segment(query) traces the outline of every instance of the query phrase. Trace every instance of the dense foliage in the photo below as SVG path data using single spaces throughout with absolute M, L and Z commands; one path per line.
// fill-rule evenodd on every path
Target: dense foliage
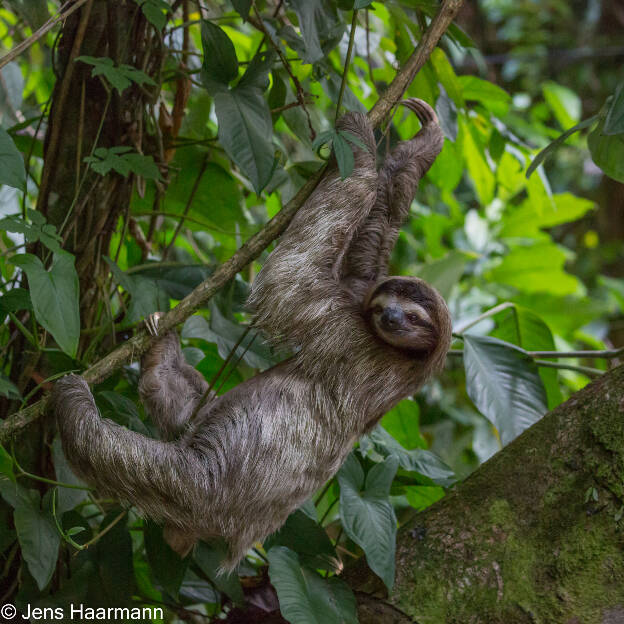
M 456 339 L 445 372 L 416 396 L 403 401 L 360 443 L 337 475 L 276 534 L 251 552 L 236 575 L 217 575 L 223 544 L 202 542 L 182 561 L 164 545 L 161 529 L 111 500 L 99 499 L 73 477 L 50 423 L 30 428 L 0 449 L 1 581 L 5 601 L 49 607 L 81 602 L 93 606 L 164 605 L 168 621 L 189 618 L 189 611 L 221 616 L 245 601 L 240 575 L 248 597 L 270 577 L 284 617 L 291 622 L 356 622 L 354 595 L 338 574 L 345 563 L 360 554 L 390 590 L 393 585 L 397 518 L 425 508 L 539 418 L 607 368 L 610 360 L 597 358 L 548 359 L 548 351 L 612 350 L 623 321 L 624 284 L 617 277 L 622 241 L 605 238 L 594 222 L 604 174 L 624 183 L 624 88 L 606 68 L 590 107 L 583 103 L 574 75 L 560 85 L 544 66 L 520 55 L 543 50 L 545 23 L 523 3 L 483 0 L 480 16 L 464 15 L 468 35 L 454 24 L 406 92 L 434 104 L 446 136 L 444 149 L 422 183 L 392 259 L 393 273 L 423 276 L 445 296 L 453 316 Z M 107 54 L 86 38 L 79 55 L 70 56 L 78 98 L 62 96 L 68 44 L 55 27 L 2 67 L 0 85 L 0 296 L 1 410 L 4 417 L 39 399 L 54 379 L 70 371 L 82 371 L 127 338 L 149 313 L 175 306 L 286 203 L 333 149 L 345 178 L 353 166 L 350 137 L 334 132 L 339 110 L 369 110 L 417 44 L 438 6 L 430 0 L 314 0 L 210 2 L 209 9 L 188 1 L 130 0 L 121 3 L 129 23 L 106 22 Z M 181 327 L 185 357 L 222 393 L 276 362 L 276 356 L 253 330 L 246 335 L 245 295 L 268 250 Z M 122 368 L 93 390 L 102 415 L 149 436 L 156 431 L 137 399 L 138 364 Z M 0 43 L 11 51 L 60 10 L 56 2 L 14 0 L 0 10 Z M 391 122 L 377 132 L 380 154 L 419 130 L 415 116 L 397 106 Z M 494 73 L 486 71 L 491 42 L 490 28 L 507 55 Z M 567 3 L 552 2 L 553 11 L 566 12 Z M 469 27 L 484 19 L 478 39 Z M 139 31 L 145 50 L 131 47 Z M 62 109 L 73 106 L 77 114 L 63 118 Z M 79 137 L 68 147 L 62 134 Z M 63 37 L 77 36 L 75 23 Z

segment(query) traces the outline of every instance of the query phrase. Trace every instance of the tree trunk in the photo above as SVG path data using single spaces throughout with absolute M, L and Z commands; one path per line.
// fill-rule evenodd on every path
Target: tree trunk
M 83 329 L 92 327 L 109 267 L 102 259 L 102 255 L 108 255 L 111 236 L 117 229 L 117 219 L 128 211 L 134 176 L 114 174 L 103 176 L 86 167 L 84 161 L 95 149 L 122 146 L 143 154 L 146 137 L 143 131 L 146 104 L 156 102 L 158 88 L 133 84 L 125 88 L 121 95 L 98 76 L 92 77 L 93 65 L 75 59 L 85 56 L 110 58 L 116 67 L 127 64 L 150 76 L 159 74 L 162 61 L 161 35 L 145 19 L 137 3 L 127 0 L 112 3 L 105 0 L 91 0 L 67 20 L 62 31 L 58 48 L 58 74 L 54 89 L 49 121 L 45 139 L 44 164 L 37 207 L 61 233 L 65 241 L 64 248 L 75 255 L 81 294 L 81 325 Z
M 478 624 L 514 623 L 615 624 L 624 622 L 624 469 L 624 365 L 586 387 L 543 418 L 432 507 L 416 516 L 402 528 L 398 535 L 396 583 L 391 596 L 383 598 L 380 583 L 361 561 L 347 573 L 347 579 L 359 595 L 361 624 L 395 622 Z

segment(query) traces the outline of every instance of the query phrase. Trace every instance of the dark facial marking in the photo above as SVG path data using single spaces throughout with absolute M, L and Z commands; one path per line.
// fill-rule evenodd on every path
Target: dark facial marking
M 395 331 L 404 327 L 405 321 L 405 315 L 400 306 L 392 305 L 386 307 L 380 317 L 380 324 L 384 330 Z

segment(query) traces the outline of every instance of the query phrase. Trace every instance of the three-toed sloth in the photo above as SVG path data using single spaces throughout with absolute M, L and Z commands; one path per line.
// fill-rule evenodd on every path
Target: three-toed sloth
M 148 438 L 100 417 L 86 382 L 78 376 L 68 376 L 55 383 L 53 402 L 66 456 L 78 474 L 100 491 L 133 503 L 145 514 L 166 525 L 165 537 L 183 555 L 197 539 L 222 535 L 230 547 L 224 569 L 232 569 L 254 543 L 272 533 L 338 469 L 358 438 L 372 428 L 395 403 L 416 391 L 444 363 L 451 337 L 450 317 L 445 302 L 435 290 L 417 277 L 387 277 L 388 259 L 419 182 L 442 148 L 444 138 L 432 108 L 420 99 L 409 99 L 403 103 L 418 116 L 423 127 L 413 139 L 399 143 L 377 172 L 375 142 L 369 122 L 363 114 L 349 113 L 340 120 L 337 129 L 353 133 L 365 147 L 354 147 L 355 164 L 352 175 L 342 181 L 334 160 L 322 181 L 296 215 L 254 282 L 249 302 L 256 323 L 276 345 L 287 346 L 294 355 L 218 397 L 211 397 L 190 424 L 188 420 L 208 387 L 201 375 L 184 361 L 175 332 L 160 337 L 144 358 L 139 389 L 142 400 L 162 434 L 163 441 Z

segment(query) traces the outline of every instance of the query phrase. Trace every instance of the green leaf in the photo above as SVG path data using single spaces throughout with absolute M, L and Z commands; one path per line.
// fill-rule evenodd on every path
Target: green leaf
M 502 319 L 491 335 L 496 338 L 514 344 L 528 351 L 552 351 L 556 349 L 552 333 L 544 321 L 535 313 L 521 306 L 515 306 L 510 310 L 506 310 Z M 563 399 L 559 385 L 557 371 L 551 368 L 539 368 L 539 373 L 547 393 L 549 411 L 555 408 Z
M 463 96 L 462 86 L 457 76 L 444 51 L 437 46 L 432 53 L 430 59 L 436 71 L 439 80 L 447 94 L 453 102 L 459 108 L 463 108 L 465 104 Z
M 435 485 L 449 486 L 456 481 L 455 473 L 434 453 L 420 448 L 408 450 L 402 446 L 380 425 L 360 441 L 360 448 L 365 451 L 369 441 L 375 451 L 383 457 L 389 457 L 393 456 L 397 458 L 401 467 L 406 470 L 417 473 L 420 481 L 428 485 L 437 484 Z
M 16 481 L 15 476 L 13 470 L 13 460 L 11 456 L 4 447 L 0 444 L 0 474 L 1 474 L 9 478 L 9 480 L 15 483 Z M 1 385 L 1 378 L 0 383 Z
M 277 55 L 275 51 L 271 50 L 259 53 L 254 56 L 249 64 L 238 85 L 240 87 L 246 86 L 255 87 L 265 91 L 269 84 L 268 74 Z
M 38 588 L 42 591 L 48 585 L 56 566 L 60 541 L 60 535 L 57 530 L 53 517 L 48 509 L 42 510 L 40 495 L 37 491 L 32 489 L 28 490 L 17 483 L 12 483 L 8 481 L 0 481 L 0 491 L 4 499 L 14 507 L 14 522 L 23 558 L 26 562 L 30 573 L 36 581 Z
M 397 404 L 394 408 L 384 415 L 381 422 L 382 427 L 402 446 L 406 449 L 421 448 L 427 448 L 427 443 L 420 433 L 419 422 L 419 404 L 410 399 L 405 399 Z
M 147 20 L 159 30 L 161 30 L 166 26 L 167 16 L 171 11 L 171 6 L 163 0 L 135 0 L 135 2 L 141 6 L 141 10 Z
M 279 531 L 268 538 L 264 545 L 266 552 L 276 545 L 285 546 L 298 554 L 303 563 L 312 568 L 318 568 L 333 571 L 336 561 L 336 554 L 333 546 L 325 530 L 319 525 L 317 521 L 311 518 L 302 510 L 295 510 L 288 518 Z
M 457 186 L 461 180 L 464 169 L 464 165 L 461 154 L 455 144 L 448 139 L 445 139 L 443 148 L 426 175 L 436 186 L 443 190 L 449 191 L 453 191 Z
M 605 135 L 614 135 L 624 133 L 624 83 L 621 83 L 617 88 L 606 115 L 603 131 Z
M 190 569 L 187 569 L 185 576 L 179 591 L 179 596 L 190 600 L 192 604 L 205 603 L 218 604 L 222 598 L 211 582 L 201 578 Z
M 333 149 L 334 153 L 342 180 L 350 176 L 353 171 L 354 165 L 354 156 L 352 148 L 349 144 L 340 134 L 335 134 L 333 142 Z
M 283 617 L 292 624 L 357 624 L 356 603 L 354 595 L 343 580 L 335 576 L 325 580 L 314 571 L 302 566 L 296 553 L 283 546 L 274 546 L 267 554 L 269 562 L 269 576 L 272 584 L 276 589 Z
M 553 201 L 545 206 L 539 207 L 529 200 L 517 206 L 508 206 L 508 213 L 503 216 L 498 234 L 501 238 L 514 237 L 527 237 L 531 236 L 538 237 L 540 229 L 574 221 L 582 217 L 595 207 L 595 203 L 590 200 L 575 196 L 570 193 L 562 193 L 551 196 Z
M 30 219 L 31 223 L 23 219 L 21 215 L 10 215 L 0 220 L 0 230 L 4 230 L 23 234 L 25 238 L 28 242 L 35 242 L 39 241 L 52 251 L 57 252 L 61 251 L 61 246 L 62 238 L 56 233 L 56 229 L 52 224 L 47 224 L 42 214 L 34 210 L 28 209 L 27 214 Z
M 488 109 L 495 114 L 499 116 L 504 116 L 508 111 L 511 100 L 511 96 L 504 90 L 500 87 L 490 82 L 474 76 L 461 76 L 457 78 L 462 89 L 463 98 L 468 101 L 475 100 L 480 102 Z
M 580 118 L 582 105 L 579 96 L 570 89 L 554 82 L 548 81 L 542 85 L 542 90 L 546 101 L 563 130 L 567 130 L 577 124 Z
M 14 313 L 21 310 L 32 310 L 32 304 L 29 293 L 26 289 L 20 288 L 13 288 L 0 297 L 0 321 L 7 313 Z
M 92 78 L 100 75 L 104 77 L 120 94 L 133 83 L 141 85 L 148 84 L 152 86 L 156 86 L 156 82 L 142 71 L 130 65 L 124 64 L 117 66 L 111 58 L 107 57 L 79 56 L 74 60 L 83 62 L 94 66 L 91 73 Z
M 75 257 L 68 253 L 63 251 L 54 254 L 51 269 L 46 271 L 40 259 L 32 254 L 21 254 L 12 257 L 11 262 L 25 271 L 28 277 L 29 287 L 36 319 L 54 338 L 63 352 L 72 357 L 76 355 L 80 333 L 79 302 L 79 287 L 78 278 L 74 265 Z
M 365 482 L 363 469 L 353 453 L 351 453 L 337 474 L 340 487 L 340 513 L 345 533 L 364 550 L 369 567 L 383 580 L 389 591 L 393 587 L 395 570 L 395 555 L 396 517 L 392 506 L 389 501 L 390 486 L 398 467 L 399 461 L 396 456 L 390 456 L 383 462 L 377 464 L 369 471 Z
M 223 85 L 227 85 L 238 76 L 238 62 L 234 45 L 223 29 L 209 21 L 203 20 L 201 24 L 201 36 L 203 52 L 202 78 L 206 80 L 211 84 L 215 83 Z
M 289 4 L 297 15 L 305 47 L 302 56 L 303 63 L 313 63 L 319 61 L 325 56 L 338 44 L 346 27 L 329 0 L 290 0 Z
M 405 494 L 409 504 L 418 511 L 421 511 L 427 508 L 437 501 L 444 497 L 445 493 L 443 488 L 439 487 L 419 486 L 407 486 L 405 489 Z
M 212 582 L 218 589 L 230 597 L 235 603 L 240 605 L 244 604 L 245 600 L 243 592 L 238 575 L 234 572 L 224 574 L 219 571 L 222 563 L 227 556 L 228 552 L 228 548 L 224 541 L 220 539 L 215 539 L 208 541 L 199 541 L 196 546 L 193 553 L 193 558 L 201 570 Z
M 60 438 L 56 436 L 52 444 L 52 455 L 56 480 L 65 484 L 85 486 L 86 484 L 74 474 L 67 461 L 64 454 Z M 58 518 L 67 511 L 71 510 L 88 497 L 88 492 L 85 490 L 63 487 L 59 487 L 57 497 L 56 511 Z
M 535 363 L 522 349 L 494 338 L 464 334 L 464 361 L 467 393 L 475 405 L 497 429 L 504 446 L 510 442 L 527 428 L 539 420 L 547 410 L 545 391 Z
M 434 287 L 444 298 L 448 298 L 454 285 L 458 283 L 462 275 L 469 260 L 469 255 L 462 251 L 452 250 L 444 257 L 421 266 L 418 272 L 418 276 Z
M 487 273 L 487 279 L 495 283 L 506 284 L 525 292 L 548 292 L 552 294 L 561 295 L 579 293 L 582 288 L 578 278 L 565 272 L 563 267 L 569 254 L 565 249 L 547 241 L 529 246 L 515 247 L 505 256 L 500 264 Z
M 485 156 L 485 150 L 480 140 L 476 129 L 470 121 L 462 115 L 458 119 L 461 132 L 464 161 L 467 167 L 470 179 L 481 204 L 486 205 L 490 203 L 494 197 L 495 185 L 495 176 Z
M 24 191 L 26 188 L 26 175 L 24 163 L 22 155 L 17 148 L 11 137 L 4 129 L 0 128 L 0 184 L 4 184 L 18 189 Z
M 213 267 L 204 265 L 192 264 L 175 266 L 171 267 L 163 266 L 159 262 L 155 262 L 139 270 L 133 271 L 132 275 L 147 278 L 155 282 L 162 291 L 170 298 L 180 300 L 187 296 L 190 292 L 210 275 L 213 271 Z M 172 208 L 168 201 L 168 209 Z M 2 300 L 0 298 L 0 308 Z
M 624 183 L 624 134 L 610 135 L 605 134 L 604 129 L 605 120 L 601 120 L 595 129 L 588 135 L 588 145 L 592 158 L 596 165 L 602 169 L 604 173 L 615 180 Z
M 147 558 L 154 575 L 158 581 L 169 594 L 175 598 L 177 598 L 180 587 L 190 560 L 189 556 L 182 559 L 176 552 L 175 553 L 165 541 L 163 537 L 163 528 L 150 521 L 146 521 L 144 525 L 145 527 L 144 538 Z
M 94 567 L 97 584 L 94 592 L 99 604 L 113 604 L 117 607 L 128 606 L 134 590 L 134 582 L 132 548 L 132 540 L 125 519 L 118 521 L 111 529 L 110 524 L 117 519 L 122 511 L 119 507 L 108 512 L 99 525 L 99 532 L 107 530 L 96 543 L 95 547 L 90 547 L 87 552 Z
M 196 315 L 191 317 L 185 322 L 182 332 L 182 338 L 198 338 L 217 344 L 220 357 L 225 360 L 244 332 L 246 328 L 224 317 L 215 303 L 211 301 L 210 307 L 211 313 L 210 326 L 203 317 Z M 252 337 L 250 333 L 237 350 L 236 355 L 244 360 L 250 367 L 262 370 L 269 368 L 275 364 L 275 360 L 268 346 L 261 341 L 257 339 L 249 346 Z
M 126 178 L 130 172 L 148 179 L 157 180 L 162 180 L 162 177 L 152 157 L 133 152 L 129 152 L 130 148 L 126 146 L 117 146 L 110 148 L 98 148 L 94 151 L 94 155 L 85 157 L 84 162 L 89 163 L 94 171 L 103 176 L 113 170 Z
M 134 323 L 144 318 L 146 318 L 152 313 L 158 311 L 167 311 L 170 306 L 169 299 L 167 295 L 158 285 L 154 280 L 138 275 L 129 275 L 120 270 L 118 266 L 108 257 L 104 255 L 104 258 L 111 270 L 116 281 L 131 295 L 131 299 L 125 319 L 129 323 Z
M 199 180 L 198 179 L 205 156 L 205 152 L 195 146 L 177 150 L 171 165 L 171 181 L 167 190 L 166 208 L 168 213 L 181 216 L 185 213 L 192 219 L 184 222 L 185 226 L 192 230 L 199 230 L 203 232 L 213 226 L 217 232 L 211 231 L 211 235 L 222 233 L 231 236 L 234 231 L 244 232 L 248 224 L 241 208 L 243 196 L 238 184 L 224 168 L 213 162 L 207 163 Z M 132 199 L 132 212 L 151 213 L 155 195 L 155 184 L 148 184 L 144 198 L 135 193 Z M 149 276 L 158 281 L 161 275 L 171 275 L 162 267 Z M 193 187 L 195 191 L 189 208 L 188 204 Z M 199 269 L 188 269 L 196 274 Z M 228 245 L 231 239 L 227 237 Z
M 10 399 L 22 399 L 21 395 L 18 389 L 4 374 L 0 373 L 0 396 L 4 396 Z
M 232 0 L 232 4 L 234 8 L 244 20 L 247 20 L 252 4 L 252 0 Z
M 275 166 L 274 149 L 271 140 L 273 133 L 270 111 L 261 91 L 254 87 L 244 86 L 215 94 L 215 110 L 219 125 L 219 139 L 227 154 L 250 180 L 256 192 L 259 193 L 269 182 Z

